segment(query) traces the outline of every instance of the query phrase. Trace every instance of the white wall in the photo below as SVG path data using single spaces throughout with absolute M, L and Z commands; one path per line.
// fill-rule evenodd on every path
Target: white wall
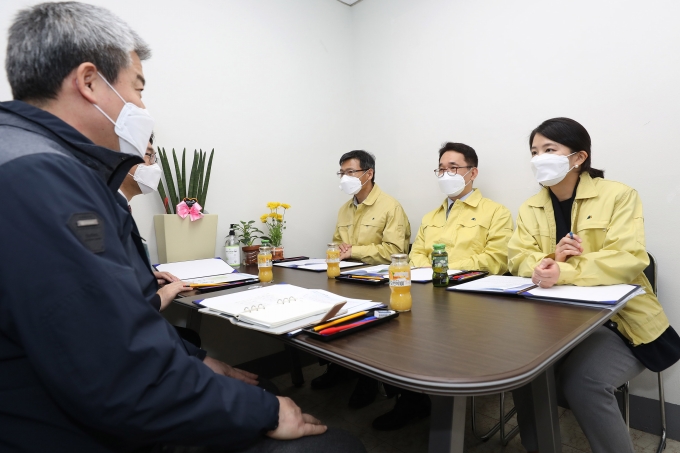
M 258 220 L 268 201 L 282 201 L 293 205 L 287 214 L 288 228 L 283 235 L 288 255 L 319 255 L 332 238 L 335 216 L 319 214 L 326 211 L 335 213 L 346 197 L 339 193 L 336 173 L 338 157 L 349 149 L 352 100 L 350 96 L 352 67 L 351 9 L 339 2 L 328 0 L 232 0 L 172 1 L 97 0 L 88 2 L 107 7 L 128 22 L 151 46 L 154 55 L 144 66 L 147 85 L 143 101 L 156 120 L 157 143 L 168 150 L 216 149 L 205 210 L 219 215 L 218 253 L 225 255 L 222 246 L 230 224 L 243 220 Z M 148 241 L 153 261 L 157 257 L 152 215 L 164 212 L 157 193 L 133 199 L 133 213 L 142 234 Z M 4 63 L 7 28 L 16 11 L 38 1 L 4 0 L 0 3 L 0 58 Z M 5 78 L 0 79 L 0 100 L 11 99 L 11 92 Z
M 377 154 L 377 182 L 405 206 L 415 235 L 422 216 L 441 202 L 433 174 L 438 146 L 445 140 L 462 141 L 476 148 L 481 160 L 477 186 L 489 197 L 507 205 L 515 215 L 520 204 L 537 189 L 528 166 L 527 140 L 531 129 L 547 118 L 566 115 L 583 123 L 593 138 L 594 166 L 605 169 L 608 177 L 638 188 L 645 205 L 648 247 L 659 258 L 661 299 L 673 324 L 680 329 L 680 280 L 673 277 L 680 274 L 677 207 L 680 184 L 674 176 L 680 167 L 679 134 L 675 122 L 680 116 L 680 31 L 673 20 L 680 14 L 680 3 L 669 1 L 574 1 L 566 3 L 534 1 L 366 0 L 351 8 L 333 0 L 288 0 L 166 1 L 96 0 L 128 21 L 151 44 L 155 55 L 145 66 L 148 83 L 144 101 L 157 120 L 158 143 L 166 148 L 217 149 L 206 210 L 220 215 L 219 239 L 226 235 L 229 222 L 258 218 L 268 200 L 293 204 L 284 238 L 288 255 L 319 255 L 331 236 L 338 206 L 346 199 L 337 189 L 337 158 L 345 151 L 361 147 Z M 133 201 L 133 211 L 143 236 L 149 239 L 152 256 L 156 254 L 151 214 L 163 212 L 159 200 L 150 194 Z M 680 372 L 677 365 L 666 373 L 667 401 L 680 405 Z M 0 4 L 0 30 L 6 30 L 14 12 L 33 1 L 4 0 Z M 654 398 L 656 388 L 649 372 L 634 382 L 634 393 Z M 5 79 L 0 82 L 0 99 L 12 98 Z M 4 62 L 5 31 L 0 42 L 0 57 Z
M 680 246 L 678 205 L 680 158 L 680 32 L 675 19 L 680 16 L 680 3 L 672 1 L 588 1 L 554 2 L 534 1 L 366 0 L 353 7 L 355 127 L 352 144 L 377 153 L 377 178 L 384 189 L 402 202 L 415 232 L 423 215 L 441 202 L 432 171 L 436 166 L 438 145 L 447 140 L 464 142 L 476 149 L 480 158 L 480 174 L 477 185 L 485 195 L 506 205 L 516 215 L 520 204 L 537 190 L 529 166 L 528 135 L 544 119 L 560 116 L 573 117 L 588 129 L 593 139 L 593 166 L 606 169 L 606 177 L 634 186 L 640 193 L 645 207 L 647 246 L 659 260 L 659 290 L 664 307 L 676 329 L 680 328 L 680 262 L 677 258 Z M 680 403 L 680 365 L 665 373 L 667 402 Z M 634 381 L 633 393 L 655 398 L 656 385 L 651 372 Z

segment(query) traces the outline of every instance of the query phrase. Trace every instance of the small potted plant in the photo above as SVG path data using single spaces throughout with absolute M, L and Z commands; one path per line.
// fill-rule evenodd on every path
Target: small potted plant
M 263 234 L 263 232 L 253 225 L 256 221 L 252 220 L 250 221 L 240 221 L 240 225 L 236 223 L 234 229 L 237 235 L 239 242 L 243 245 L 242 249 L 243 253 L 243 264 L 248 265 L 257 264 L 257 256 L 259 249 L 259 245 L 253 245 L 254 241 L 262 237 L 257 235 L 256 233 Z
M 273 247 L 272 258 L 274 260 L 284 259 L 284 248 L 282 245 L 282 236 L 283 232 L 286 228 L 285 214 L 286 210 L 290 208 L 289 204 L 277 202 L 268 202 L 267 206 L 271 212 L 261 215 L 260 220 L 268 227 L 269 236 L 263 239 L 268 239 Z M 278 212 L 280 208 L 283 212 Z

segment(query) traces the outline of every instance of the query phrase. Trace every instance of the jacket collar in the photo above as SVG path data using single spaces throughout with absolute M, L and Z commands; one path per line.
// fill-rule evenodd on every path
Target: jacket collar
M 483 197 L 479 189 L 475 188 L 464 200 L 457 200 L 470 206 L 471 207 L 476 208 L 481 201 Z M 443 202 L 441 206 L 445 213 L 448 209 L 449 198 L 447 197 Z
M 382 192 L 378 185 L 374 183 L 374 185 L 371 191 L 365 200 L 361 203 L 359 204 L 362 204 L 370 206 L 374 204 L 377 200 L 377 199 Z M 353 203 L 354 198 L 350 201 Z
M 66 151 L 83 164 L 95 171 L 112 190 L 118 190 L 126 175 L 133 166 L 145 162 L 140 157 L 118 152 L 96 145 L 82 134 L 59 118 L 48 112 L 21 101 L 0 102 L 0 123 L 21 128 L 41 135 L 51 140 L 59 142 Z
M 575 199 L 584 199 L 597 197 L 598 193 L 597 186 L 587 171 L 585 171 L 579 175 L 579 183 L 576 192 Z M 548 187 L 543 187 L 538 193 L 527 200 L 528 204 L 533 207 L 543 207 L 547 204 L 552 204 Z

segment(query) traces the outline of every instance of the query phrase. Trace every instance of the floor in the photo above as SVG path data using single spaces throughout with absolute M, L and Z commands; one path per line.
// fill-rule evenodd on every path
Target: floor
M 406 453 L 427 452 L 429 425 L 429 419 L 418 421 L 398 431 L 382 432 L 373 429 L 370 424 L 374 418 L 388 411 L 393 407 L 394 401 L 380 395 L 374 403 L 360 411 L 347 408 L 347 402 L 352 391 L 355 381 L 344 382 L 332 389 L 322 390 L 311 390 L 309 383 L 313 378 L 323 373 L 324 367 L 313 365 L 303 368 L 305 380 L 304 386 L 300 388 L 293 387 L 289 374 L 272 379 L 284 396 L 289 396 L 302 408 L 303 412 L 310 413 L 330 426 L 347 430 L 360 438 L 369 453 Z M 570 411 L 559 408 L 563 453 L 591 453 L 591 448 Z M 465 441 L 466 452 L 525 452 L 519 441 L 519 436 L 515 436 L 505 448 L 501 446 L 498 433 L 486 442 L 481 442 L 472 435 L 470 421 L 468 401 L 468 411 Z M 478 431 L 484 432 L 497 423 L 499 417 L 498 396 L 477 397 L 477 417 Z M 658 436 L 631 429 L 631 436 L 637 453 L 656 452 L 659 440 Z M 665 453 L 680 453 L 680 442 L 668 439 Z M 508 431 L 517 424 L 514 418 L 507 423 Z M 511 395 L 507 396 L 506 405 L 509 410 L 512 406 Z

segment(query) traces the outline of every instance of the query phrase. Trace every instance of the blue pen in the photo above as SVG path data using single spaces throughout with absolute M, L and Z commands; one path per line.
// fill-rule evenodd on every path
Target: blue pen
M 570 237 L 570 239 L 573 239 L 573 232 L 569 231 L 571 232 L 568 233 Z

